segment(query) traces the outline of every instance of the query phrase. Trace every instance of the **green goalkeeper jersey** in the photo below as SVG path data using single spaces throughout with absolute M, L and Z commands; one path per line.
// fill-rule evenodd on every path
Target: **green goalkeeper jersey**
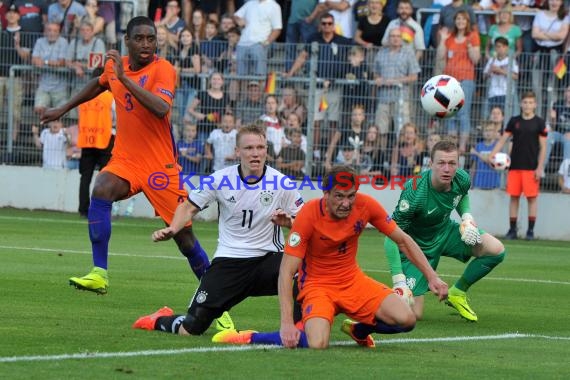
M 433 189 L 431 182 L 432 170 L 423 172 L 421 178 L 415 180 L 415 185 L 413 179 L 407 181 L 402 192 L 398 203 L 392 217 L 399 227 L 411 236 L 429 258 L 429 253 L 434 248 L 441 245 L 448 238 L 447 229 L 450 223 L 456 223 L 449 218 L 455 208 L 460 215 L 469 211 L 469 207 L 467 194 L 471 184 L 469 175 L 464 169 L 458 169 L 452 183 L 450 191 L 440 192 Z

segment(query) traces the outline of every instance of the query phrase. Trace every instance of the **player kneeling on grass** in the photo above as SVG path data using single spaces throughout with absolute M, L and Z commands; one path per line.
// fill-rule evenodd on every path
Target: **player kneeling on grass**
M 341 330 L 362 346 L 374 347 L 375 343 L 370 334 L 374 332 L 388 334 L 407 332 L 414 328 L 416 319 L 410 307 L 389 287 L 365 275 L 357 263 L 356 258 L 359 237 L 368 223 L 398 243 L 399 247 L 422 272 L 428 280 L 430 289 L 442 300 L 447 297 L 447 284 L 440 279 L 412 238 L 402 231 L 377 201 L 370 196 L 358 193 L 358 180 L 354 170 L 346 166 L 335 166 L 324 177 L 324 197 L 308 201 L 297 215 L 288 239 L 280 269 L 279 282 L 279 297 L 281 309 L 281 327 L 279 332 L 264 333 L 230 330 L 214 335 L 213 342 L 240 344 L 273 344 L 291 347 L 328 348 L 331 328 L 335 315 L 343 313 L 357 322 L 348 319 L 343 322 Z M 297 299 L 302 305 L 304 331 L 299 330 L 293 319 L 292 294 L 292 277 L 298 270 L 300 294 Z
M 410 181 L 406 183 L 392 217 L 397 224 L 414 239 L 424 253 L 432 268 L 436 269 L 441 256 L 451 257 L 465 263 L 472 258 L 459 279 L 449 290 L 449 295 L 446 303 L 457 310 L 462 317 L 470 321 L 477 321 L 478 317 L 467 302 L 466 292 L 473 284 L 485 276 L 505 258 L 505 248 L 499 240 L 478 228 L 470 211 L 468 192 L 471 186 L 469 174 L 462 169 L 458 169 L 459 154 L 456 144 L 447 140 L 442 140 L 433 147 L 431 154 L 431 169 L 422 173 L 422 177 L 414 182 Z M 422 273 L 424 268 L 419 268 L 407 258 L 393 241 L 386 239 L 385 246 L 395 286 L 408 291 L 408 286 L 414 294 L 413 309 L 417 319 L 422 318 L 424 302 L 423 296 L 428 290 L 428 281 Z M 449 218 L 454 209 L 461 217 L 461 224 Z

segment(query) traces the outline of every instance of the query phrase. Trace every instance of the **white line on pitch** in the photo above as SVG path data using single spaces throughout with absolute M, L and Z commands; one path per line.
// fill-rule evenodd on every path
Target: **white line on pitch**
M 123 352 L 87 352 L 71 354 L 22 356 L 0 357 L 0 363 L 19 362 L 50 361 L 57 361 L 73 359 L 94 359 L 120 357 L 173 355 L 177 354 L 219 352 L 252 351 L 256 350 L 279 349 L 283 348 L 279 346 L 257 345 L 246 345 L 244 346 L 231 346 L 201 347 L 181 349 L 150 350 Z M 442 337 L 438 338 L 414 338 L 384 339 L 377 341 L 380 345 L 393 344 L 425 343 L 444 342 L 457 342 L 491 340 L 512 339 L 530 338 L 533 339 L 570 340 L 570 337 L 538 335 L 534 334 L 507 333 L 498 335 L 478 336 Z M 353 341 L 336 341 L 329 344 L 332 346 L 341 346 L 354 345 Z
M 37 247 L 28 247 L 8 246 L 0 245 L 0 249 L 15 250 L 34 251 L 52 253 L 64 253 L 87 254 L 91 255 L 91 251 L 74 250 L 64 249 L 41 248 Z M 553 284 L 558 285 L 570 285 L 570 282 L 566 281 L 548 280 L 521 278 L 512 278 L 487 276 L 485 280 L 506 281 L 528 283 Z M 135 257 L 140 258 L 165 259 L 176 260 L 185 260 L 185 258 L 181 256 L 155 255 L 146 255 L 112 252 L 109 256 Z M 379 273 L 388 273 L 389 271 L 385 270 L 369 269 L 362 269 L 366 272 Z M 441 277 L 458 277 L 458 274 L 440 274 Z

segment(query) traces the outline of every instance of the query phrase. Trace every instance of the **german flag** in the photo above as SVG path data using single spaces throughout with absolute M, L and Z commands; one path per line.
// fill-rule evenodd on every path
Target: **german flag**
M 553 70 L 557 78 L 560 80 L 564 77 L 567 71 L 567 66 L 565 63 L 563 58 L 560 58 L 556 65 L 555 64 L 554 70 Z
M 271 95 L 275 94 L 276 86 L 276 73 L 274 72 L 269 72 L 267 75 L 265 87 L 264 91 L 266 95 Z
M 221 119 L 220 114 L 219 112 L 213 112 L 206 115 L 206 120 L 213 123 L 219 123 Z
M 327 110 L 328 108 L 328 104 L 325 93 L 321 97 L 319 105 L 319 112 L 323 112 Z
M 411 43 L 414 41 L 415 35 L 415 30 L 408 25 L 409 24 L 403 23 L 400 27 L 401 34 L 403 41 L 407 43 Z

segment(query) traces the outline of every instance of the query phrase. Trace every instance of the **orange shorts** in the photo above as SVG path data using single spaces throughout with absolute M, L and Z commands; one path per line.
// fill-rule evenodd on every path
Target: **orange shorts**
M 344 283 L 338 286 L 326 285 L 307 284 L 300 292 L 299 299 L 302 303 L 303 322 L 316 317 L 327 319 L 332 326 L 334 318 L 338 313 L 344 313 L 351 319 L 368 324 L 374 324 L 375 320 L 375 315 L 383 301 L 389 294 L 393 294 L 393 290 L 387 286 L 361 273 L 360 273 L 348 284 Z
M 508 171 L 507 181 L 506 188 L 506 193 L 512 196 L 517 197 L 524 193 L 525 197 L 530 198 L 537 197 L 539 194 L 539 187 L 540 181 L 535 178 L 535 170 L 515 170 L 517 169 Z
M 159 172 L 136 165 L 131 161 L 112 157 L 108 164 L 102 170 L 102 172 L 109 172 L 129 182 L 130 188 L 127 198 L 137 194 L 142 191 L 145 195 L 153 207 L 156 215 L 161 217 L 167 224 L 171 224 L 176 209 L 178 205 L 186 200 L 188 196 L 187 192 L 180 184 L 180 180 L 178 168 L 167 169 L 161 168 Z

